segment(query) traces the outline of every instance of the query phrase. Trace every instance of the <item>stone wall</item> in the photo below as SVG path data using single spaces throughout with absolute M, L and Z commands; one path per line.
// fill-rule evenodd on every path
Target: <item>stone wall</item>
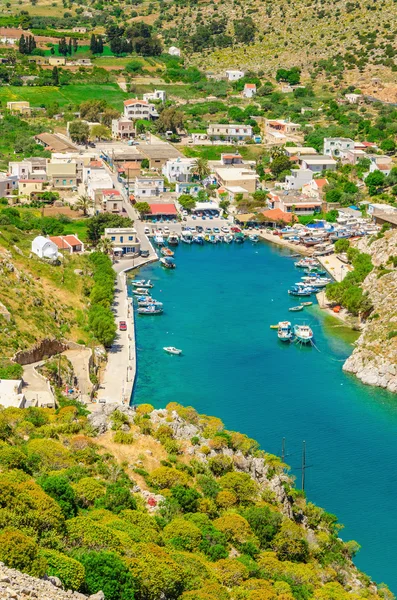
M 13 361 L 22 365 L 25 365 L 38 362 L 44 359 L 60 353 L 68 349 L 68 344 L 55 339 L 45 338 L 29 349 L 17 352 L 13 358 Z

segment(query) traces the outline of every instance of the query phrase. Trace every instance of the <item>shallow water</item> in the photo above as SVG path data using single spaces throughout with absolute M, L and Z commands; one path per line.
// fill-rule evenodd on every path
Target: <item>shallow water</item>
M 351 352 L 356 334 L 342 327 L 339 321 L 324 315 L 316 305 L 298 313 L 289 312 L 288 307 L 300 303 L 287 295 L 287 288 L 301 277 L 288 251 L 268 244 L 253 245 L 248 242 L 242 245 L 179 246 L 176 250 L 176 270 L 164 270 L 158 263 L 140 270 L 140 277 L 153 279 L 153 297 L 164 302 L 164 315 L 155 317 L 138 316 L 136 322 L 138 372 L 134 396 L 135 403 L 148 402 L 161 408 L 171 401 L 194 406 L 199 412 L 220 417 L 228 428 L 243 432 L 259 441 L 262 448 L 272 453 L 281 454 L 282 437 L 286 438 L 287 458 L 300 487 L 301 443 L 306 439 L 307 455 L 306 490 L 309 499 L 336 515 L 345 526 L 341 537 L 358 541 L 362 546 L 355 563 L 378 582 L 384 582 L 397 592 L 397 570 L 394 565 L 397 554 L 397 520 L 394 515 L 397 492 L 397 397 L 381 390 L 364 386 L 354 377 L 342 372 L 342 363 Z M 278 343 L 276 332 L 268 326 L 284 319 L 309 323 L 314 331 L 316 349 Z M 169 345 L 184 349 L 181 357 L 167 355 L 161 348 Z

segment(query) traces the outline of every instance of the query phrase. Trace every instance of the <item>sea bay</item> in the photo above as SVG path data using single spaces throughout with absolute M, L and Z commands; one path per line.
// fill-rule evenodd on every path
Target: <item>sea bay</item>
M 288 307 L 299 303 L 287 295 L 287 287 L 299 280 L 301 274 L 288 251 L 263 243 L 254 245 L 248 242 L 241 245 L 179 246 L 176 250 L 176 270 L 165 270 L 157 263 L 141 269 L 139 276 L 154 281 L 153 296 L 164 303 L 164 315 L 153 317 L 140 316 L 136 318 L 137 360 L 138 369 L 133 403 L 150 402 L 158 409 L 171 401 L 194 406 L 199 412 L 221 417 L 227 428 L 241 431 L 258 440 L 262 448 L 272 453 L 281 454 L 282 437 L 286 438 L 286 460 L 300 487 L 301 444 L 306 440 L 307 454 L 306 491 L 310 500 L 336 515 L 345 528 L 341 534 L 344 539 L 354 539 L 363 547 L 354 562 L 378 582 L 382 581 L 397 591 L 397 577 L 393 562 L 397 552 L 397 520 L 393 517 L 397 487 L 396 465 L 397 397 L 382 390 L 364 386 L 355 378 L 342 372 L 343 362 L 350 353 L 356 334 L 340 326 L 339 322 L 324 315 L 316 305 L 298 313 L 289 312 Z M 270 325 L 284 319 L 297 323 L 305 321 L 313 327 L 316 346 L 308 348 L 281 344 Z M 166 355 L 162 346 L 175 346 L 184 350 L 181 357 Z

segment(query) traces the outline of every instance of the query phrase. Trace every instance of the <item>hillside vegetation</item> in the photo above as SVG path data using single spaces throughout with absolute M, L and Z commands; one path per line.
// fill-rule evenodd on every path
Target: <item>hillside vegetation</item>
M 355 568 L 351 560 L 359 545 L 354 542 L 342 543 L 336 518 L 306 500 L 304 494 L 295 489 L 283 463 L 279 459 L 260 450 L 256 442 L 239 433 L 227 431 L 219 419 L 200 415 L 192 408 L 170 403 L 163 411 L 146 404 L 134 409 L 115 405 L 99 406 L 90 416 L 81 406 L 66 406 L 55 413 L 49 409 L 5 409 L 0 412 L 0 562 L 34 576 L 53 575 L 59 577 L 66 588 L 93 594 L 102 589 L 107 600 L 156 600 L 160 598 L 191 600 L 335 600 L 392 598 L 386 588 L 379 589 Z

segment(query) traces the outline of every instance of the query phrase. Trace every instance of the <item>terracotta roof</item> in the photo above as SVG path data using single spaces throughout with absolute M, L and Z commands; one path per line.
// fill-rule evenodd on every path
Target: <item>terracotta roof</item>
M 324 178 L 320 179 L 316 179 L 314 180 L 316 183 L 318 188 L 322 189 L 324 186 L 328 184 L 328 180 Z
M 256 89 L 256 84 L 252 84 L 246 83 L 245 86 L 245 88 L 252 89 Z
M 82 243 L 76 236 L 72 235 L 67 235 L 65 236 L 51 236 L 49 239 L 56 244 L 59 249 L 67 249 L 67 247 L 71 247 L 80 246 L 82 245 Z
M 105 195 L 121 196 L 120 192 L 118 190 L 112 189 L 104 189 L 106 190 L 102 190 L 102 194 Z
M 98 160 L 91 160 L 89 164 L 91 168 L 92 167 L 102 167 L 103 165 L 102 161 Z
M 175 205 L 171 203 L 158 203 L 154 204 L 150 204 L 151 212 L 152 215 L 176 215 L 177 211 Z
M 379 170 L 390 170 L 391 168 L 391 164 L 378 164 L 377 166 Z
M 123 164 L 124 171 L 126 169 L 136 169 L 136 168 L 140 169 L 141 160 L 138 160 L 134 161 L 128 161 Z
M 139 103 L 139 104 L 148 105 L 148 102 L 147 102 L 143 100 L 135 99 L 132 99 L 124 101 L 124 106 L 127 106 Z
M 287 223 L 288 223 L 292 222 L 293 218 L 293 217 L 292 213 L 287 213 L 277 208 L 278 209 L 273 209 L 262 211 L 263 216 L 266 218 L 270 221 L 283 221 Z
M 373 147 L 377 144 L 371 142 L 365 142 L 367 141 L 362 142 L 362 144 L 364 147 Z

